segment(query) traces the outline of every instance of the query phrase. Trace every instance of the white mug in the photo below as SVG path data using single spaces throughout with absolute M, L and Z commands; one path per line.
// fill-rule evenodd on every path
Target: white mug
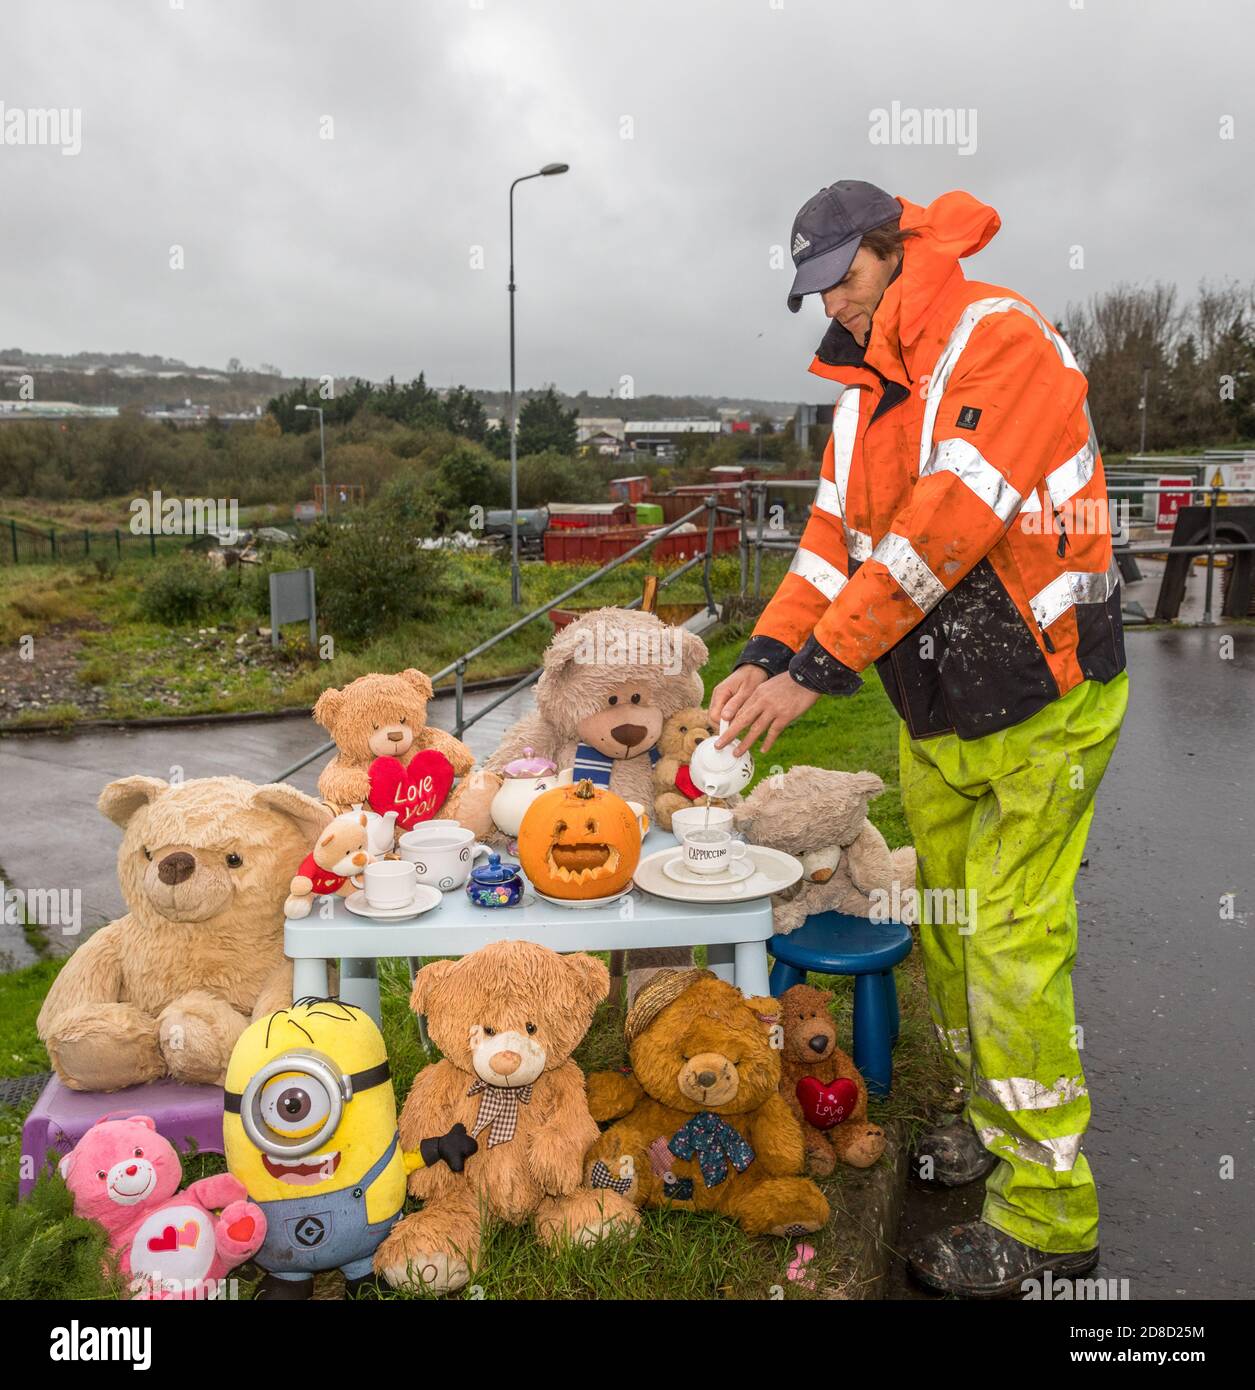
M 732 833 L 734 819 L 732 810 L 724 807 L 710 807 L 708 821 L 707 816 L 708 808 L 699 804 L 677 810 L 672 815 L 672 831 L 678 841 L 682 843 L 694 832 L 702 830 L 719 830 Z
M 724 872 L 732 861 L 742 859 L 748 851 L 745 843 L 733 839 L 726 830 L 698 830 L 689 833 L 682 843 L 684 863 L 693 872 L 703 875 L 712 875 Z
M 368 905 L 378 909 L 390 909 L 409 905 L 414 898 L 416 883 L 414 865 L 402 860 L 377 860 L 367 865 L 363 875 L 365 897 Z
M 453 821 L 424 822 L 400 836 L 398 851 L 402 859 L 412 866 L 419 882 L 447 892 L 466 884 L 476 855 L 483 849 L 475 841 L 474 833 Z

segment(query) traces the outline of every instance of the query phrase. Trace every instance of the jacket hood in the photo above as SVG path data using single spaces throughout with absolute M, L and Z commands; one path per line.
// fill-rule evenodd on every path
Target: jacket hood
M 919 233 L 904 244 L 902 272 L 891 284 L 874 319 L 867 349 L 861 348 L 843 326 L 833 319 L 809 370 L 826 377 L 853 382 L 852 370 L 873 367 L 882 371 L 898 345 L 909 346 L 919 337 L 936 302 L 956 278 L 963 278 L 958 261 L 983 249 L 1001 227 L 998 212 L 961 189 L 942 194 L 925 207 L 898 196 L 902 209 L 901 228 Z
M 933 304 L 959 270 L 958 261 L 982 250 L 999 230 L 1001 223 L 996 210 L 964 191 L 958 190 L 942 194 L 925 208 L 899 197 L 903 210 L 900 227 L 920 233 L 905 243 L 898 333 L 904 345 L 913 342 L 922 329 Z

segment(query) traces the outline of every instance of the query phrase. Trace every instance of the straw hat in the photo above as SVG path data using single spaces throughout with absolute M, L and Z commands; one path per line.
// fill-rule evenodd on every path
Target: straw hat
M 629 1048 L 665 1009 L 690 987 L 703 978 L 717 978 L 712 970 L 698 968 L 684 969 L 661 969 L 643 986 L 630 1007 L 625 1020 L 625 1036 Z

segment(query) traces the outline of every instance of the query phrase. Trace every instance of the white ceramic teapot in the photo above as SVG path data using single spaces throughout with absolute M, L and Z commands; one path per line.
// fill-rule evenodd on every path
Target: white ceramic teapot
M 716 747 L 716 738 L 707 738 L 697 745 L 690 758 L 689 775 L 699 791 L 711 797 L 730 798 L 738 796 L 753 777 L 754 764 L 749 752 L 736 758 L 730 745 L 721 749 Z M 727 731 L 727 720 L 720 722 L 719 736 Z
M 494 796 L 490 808 L 491 817 L 498 829 L 512 840 L 517 838 L 525 812 L 538 795 L 563 782 L 572 782 L 572 769 L 559 770 L 552 760 L 534 755 L 532 748 L 524 749 L 525 756 L 511 761 L 501 769 L 502 784 Z
M 398 814 L 394 809 L 383 815 L 363 807 L 362 803 L 354 803 L 352 810 L 366 814 L 367 820 L 368 851 L 374 857 L 379 858 L 393 851 L 395 844 L 395 824 Z

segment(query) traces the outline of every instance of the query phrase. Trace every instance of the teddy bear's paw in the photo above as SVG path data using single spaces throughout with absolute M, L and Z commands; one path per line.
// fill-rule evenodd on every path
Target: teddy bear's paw
M 634 1205 L 625 1197 L 610 1189 L 579 1188 L 567 1196 L 545 1200 L 537 1211 L 536 1220 L 537 1234 L 546 1245 L 554 1245 L 565 1241 L 582 1246 L 590 1246 L 612 1233 L 633 1234 L 639 1223 L 639 1216 Z
M 380 1271 L 390 1287 L 401 1290 L 423 1288 L 430 1292 L 439 1294 L 457 1292 L 469 1282 L 470 1274 L 467 1262 L 459 1256 L 443 1252 L 418 1251 L 402 1263 L 381 1265 Z
M 158 1039 L 160 1049 L 170 1073 L 174 1079 L 187 1084 L 220 1084 L 223 1080 L 233 1040 L 225 1043 L 218 1028 L 208 1020 L 192 1012 L 172 1008 L 165 1011 L 159 1020 Z
M 822 1148 L 809 1149 L 806 1154 L 806 1170 L 809 1174 L 822 1177 L 831 1175 L 835 1168 L 835 1156 L 830 1148 Z
M 882 1155 L 886 1144 L 883 1130 L 877 1125 L 867 1125 L 855 1139 L 849 1143 L 842 1154 L 842 1159 L 847 1165 L 859 1168 L 871 1167 Z
M 822 1228 L 827 1222 L 830 1209 L 826 1198 L 814 1183 L 802 1177 L 782 1177 L 760 1184 L 751 1196 L 749 1216 L 752 1224 L 760 1212 L 763 1219 L 761 1233 L 783 1238 L 812 1233 Z

